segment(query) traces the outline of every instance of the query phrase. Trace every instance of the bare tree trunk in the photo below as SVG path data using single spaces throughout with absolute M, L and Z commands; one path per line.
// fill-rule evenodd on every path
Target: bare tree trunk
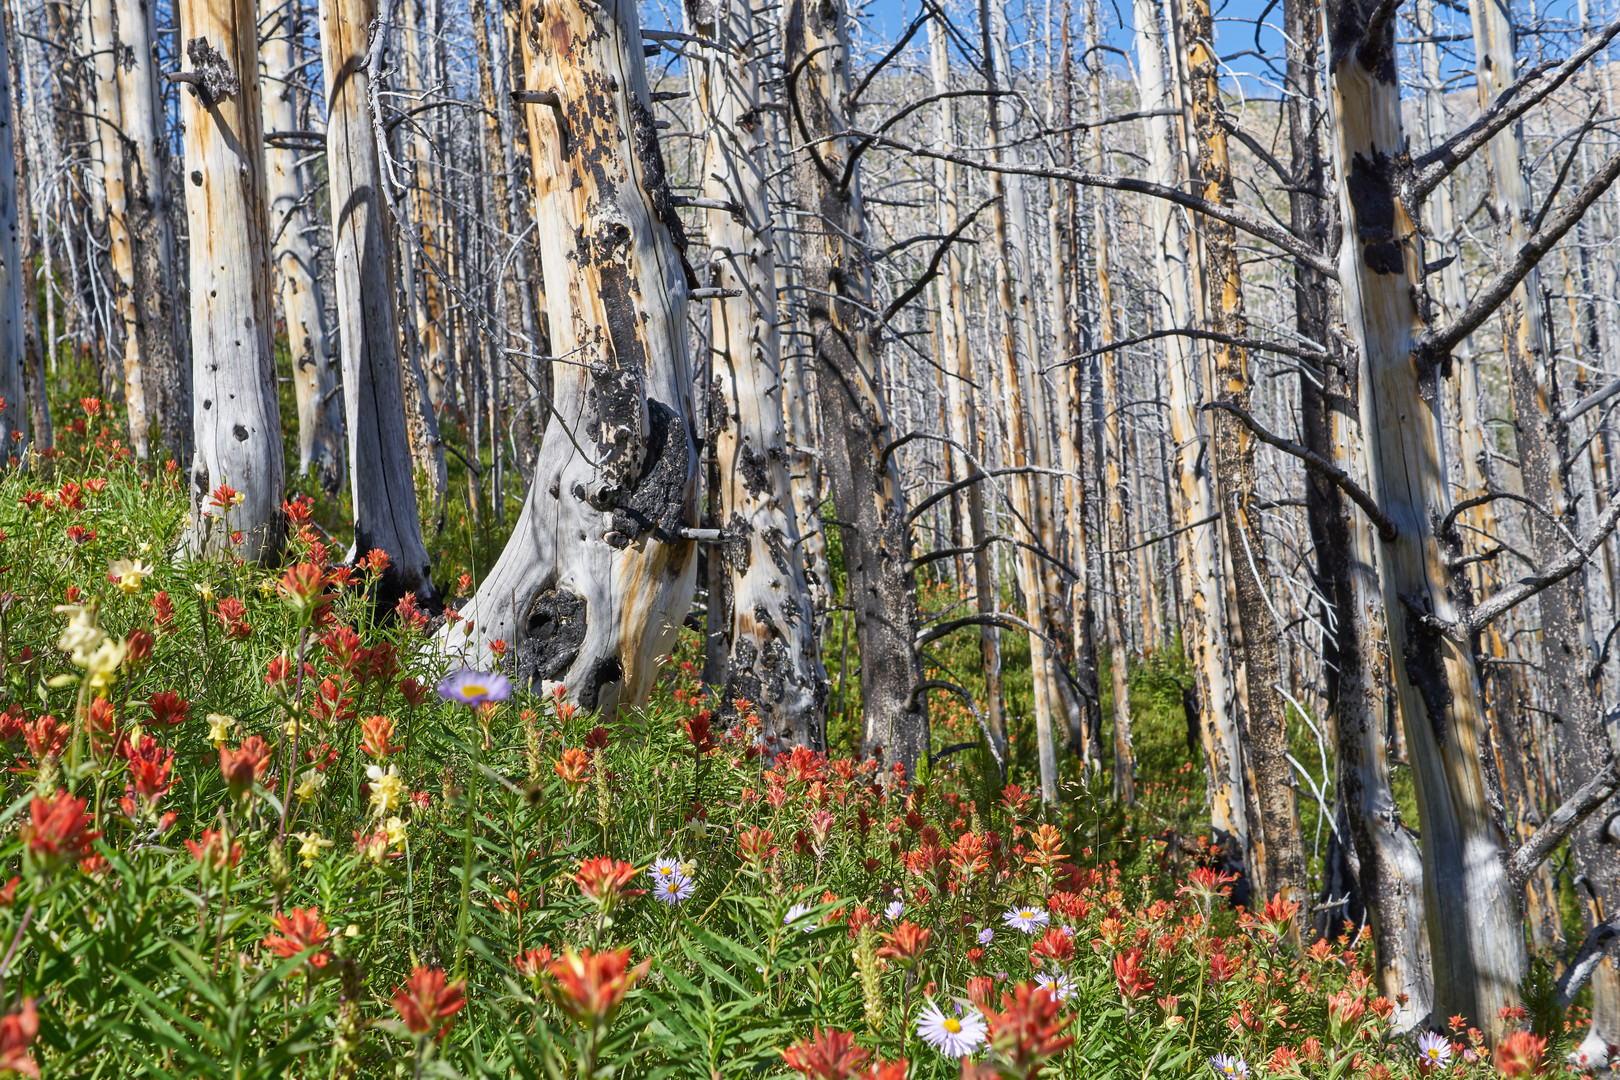
M 1245 741 L 1253 778 L 1258 819 L 1249 822 L 1255 865 L 1250 867 L 1264 895 L 1302 903 L 1306 900 L 1305 860 L 1288 753 L 1286 715 L 1279 687 L 1278 628 L 1269 603 L 1263 535 L 1255 506 L 1254 442 L 1237 418 L 1223 411 L 1214 416 L 1213 447 L 1222 517 L 1229 546 L 1238 619 L 1243 637 L 1241 665 L 1247 696 Z M 1190 7 L 1191 39 L 1188 63 L 1198 145 L 1198 169 L 1205 199 L 1226 207 L 1232 203 L 1233 188 L 1213 45 L 1213 27 L 1208 0 L 1194 0 Z M 1202 222 L 1207 278 L 1205 321 L 1214 332 L 1241 337 L 1247 332 L 1234 227 L 1206 216 Z M 1230 344 L 1213 344 L 1213 376 L 1219 402 L 1246 411 L 1251 407 L 1247 350 Z
M 1434 970 L 1434 1018 L 1459 1014 L 1487 1030 L 1500 1026 L 1499 1009 L 1513 1002 L 1524 964 L 1523 932 L 1515 893 L 1502 856 L 1505 841 L 1492 810 L 1482 755 L 1489 753 L 1479 685 L 1471 650 L 1435 627 L 1433 620 L 1454 621 L 1459 611 L 1435 529 L 1450 507 L 1434 362 L 1414 353 L 1417 335 L 1424 331 L 1413 285 L 1423 279 L 1421 241 L 1394 192 L 1393 161 L 1406 150 L 1394 42 L 1394 20 L 1372 23 L 1374 5 L 1363 0 L 1333 0 L 1324 12 L 1331 51 L 1329 72 L 1337 183 L 1344 237 L 1338 261 L 1349 335 L 1359 352 L 1358 381 L 1370 493 L 1399 532 L 1378 546 L 1378 568 L 1397 691 L 1414 779 L 1423 839 L 1424 899 Z
M 1233 709 L 1232 667 L 1226 634 L 1219 566 L 1220 525 L 1213 520 L 1217 506 L 1206 456 L 1206 435 L 1197 409 L 1201 396 L 1198 355 L 1187 338 L 1166 339 L 1168 410 L 1175 465 L 1172 525 L 1182 530 L 1181 582 L 1183 642 L 1198 682 L 1199 732 L 1205 757 L 1208 799 L 1217 841 L 1241 856 L 1250 844 L 1244 788 L 1243 749 Z M 1134 0 L 1134 21 L 1144 122 L 1152 180 L 1169 185 L 1180 183 L 1177 142 L 1169 113 L 1178 106 L 1179 95 L 1171 91 L 1162 54 L 1162 29 L 1155 0 Z M 1191 329 L 1195 318 L 1185 220 L 1180 210 L 1163 199 L 1152 199 L 1148 208 L 1154 241 L 1153 255 L 1160 296 L 1160 316 L 1166 329 Z
M 193 82 L 181 93 L 191 281 L 209 286 L 189 289 L 194 390 L 194 455 L 191 471 L 192 528 L 188 545 L 195 554 L 216 555 L 229 551 L 250 561 L 271 562 L 279 556 L 284 538 L 284 464 L 271 337 L 273 322 L 255 13 L 253 0 L 180 0 L 177 12 Z M 243 497 L 235 507 L 221 507 L 211 497 L 220 485 L 229 485 Z M 241 533 L 241 544 L 232 544 L 233 533 Z
M 20 121 L 23 82 L 22 71 L 28 43 L 16 39 L 16 25 L 21 15 L 8 5 L 0 14 L 0 35 L 5 37 L 8 48 L 0 48 L 0 63 L 4 63 L 11 89 L 0 87 L 0 97 L 11 103 L 9 111 L 0 115 L 0 128 L 9 128 L 13 158 L 13 187 L 4 188 L 4 165 L 0 162 L 0 311 L 9 312 L 10 289 L 15 287 L 20 295 L 20 317 L 23 335 L 22 384 L 28 399 L 28 413 L 32 426 L 32 445 L 41 448 L 52 446 L 52 431 L 46 396 L 44 352 L 51 344 L 41 343 L 35 292 L 27 271 L 33 265 L 36 241 L 44 252 L 46 228 L 35 231 L 29 188 L 29 166 L 40 161 L 40 141 L 32 135 L 44 126 L 37 122 L 31 127 Z M 0 423 L 4 430 L 21 430 L 21 402 L 16 415 L 7 412 L 11 405 L 0 406 Z M 15 221 L 16 256 L 5 252 L 7 206 Z M 10 315 L 0 315 L 0 339 L 9 341 L 6 322 Z M 21 457 L 24 446 L 13 443 L 11 456 Z M 6 382 L 5 361 L 0 359 L 0 385 Z M 0 387 L 0 398 L 10 392 Z M 1 140 L 9 133 L 0 129 Z M 45 291 L 49 298 L 50 282 Z
M 709 568 L 712 576 L 729 575 L 728 658 L 720 707 L 722 715 L 734 714 L 738 697 L 754 703 L 769 735 L 780 745 L 825 749 L 827 677 L 819 656 L 813 606 L 806 581 L 788 476 L 772 224 L 765 189 L 765 133 L 760 116 L 759 80 L 769 39 L 760 32 L 748 0 L 689 0 L 685 8 L 689 32 L 711 44 L 703 53 L 706 62 L 692 65 L 695 105 L 708 127 L 702 169 L 707 241 L 710 248 L 709 285 L 733 294 L 710 301 L 712 387 L 708 402 L 718 472 L 717 509 L 724 540 Z
M 23 379 L 26 349 L 24 290 L 31 287 L 21 255 L 20 230 L 29 224 L 19 214 L 21 201 L 14 141 L 16 119 L 13 114 L 12 66 L 10 58 L 10 19 L 0 14 L 0 400 L 0 433 L 9 454 L 12 443 L 11 432 L 27 432 Z
M 140 376 L 144 389 L 143 414 L 148 425 L 155 420 L 164 444 L 177 463 L 191 454 L 191 386 L 177 302 L 179 294 L 174 263 L 174 243 L 166 185 L 168 153 L 156 59 L 155 16 L 151 0 L 116 0 L 117 82 L 123 140 L 125 226 L 131 248 L 131 297 Z
M 947 254 L 943 272 L 936 280 L 939 314 L 940 351 L 948 373 L 944 379 L 952 429 L 964 449 L 949 448 L 957 477 L 964 479 L 983 467 L 983 442 L 976 403 L 971 350 L 966 323 L 968 304 L 963 284 L 961 260 L 954 248 Z M 975 611 L 982 616 L 993 616 L 1000 603 L 986 538 L 983 480 L 966 488 L 967 526 L 966 544 L 972 548 Z M 988 621 L 979 627 L 980 653 L 986 687 L 985 722 L 997 754 L 1005 759 L 1007 739 L 999 628 Z M 938 230 L 946 236 L 960 223 L 959 180 L 954 162 L 937 162 Z M 929 22 L 930 68 L 934 94 L 949 93 L 949 42 L 939 17 Z M 948 150 L 956 145 L 953 99 L 943 97 L 938 105 L 937 138 L 940 146 Z
M 644 702 L 690 604 L 697 561 L 693 543 L 681 534 L 695 522 L 699 440 L 693 427 L 685 320 L 687 279 L 680 247 L 684 244 L 653 125 L 636 9 L 625 0 L 608 5 L 525 1 L 521 29 L 528 92 L 556 94 L 556 105 L 527 105 L 541 256 L 553 352 L 553 407 L 525 504 L 508 545 L 463 614 L 477 624 L 455 623 L 440 635 L 447 649 L 487 663 L 489 640 L 505 639 L 520 675 L 533 681 L 560 680 L 580 707 L 612 711 Z
M 1523 494 L 1543 510 L 1526 515 L 1532 552 L 1539 566 L 1549 565 L 1566 551 L 1569 537 L 1579 533 L 1579 523 L 1567 489 L 1570 471 L 1568 426 L 1561 420 L 1562 403 L 1538 267 L 1533 267 L 1521 280 L 1503 310 L 1505 347 Z M 1546 588 L 1539 595 L 1542 688 L 1549 714 L 1561 720 L 1559 778 L 1568 791 L 1579 789 L 1606 766 L 1615 753 L 1588 672 L 1595 655 L 1582 571 Z M 1520 248 L 1533 230 L 1537 209 L 1524 168 L 1522 125 L 1514 123 L 1495 136 L 1487 147 L 1501 247 L 1506 256 Z M 1606 815 L 1594 814 L 1572 832 L 1571 843 L 1584 924 L 1587 930 L 1620 912 L 1620 851 L 1606 839 Z M 1478 0 L 1470 5 L 1481 109 L 1500 97 L 1516 78 L 1513 24 L 1504 0 Z M 1604 1047 L 1620 1038 L 1620 971 L 1607 957 L 1591 975 L 1594 997 L 1589 1041 Z
M 127 153 L 119 88 L 119 43 L 116 36 L 114 0 L 85 0 L 82 17 L 83 44 L 95 79 L 95 172 L 105 204 L 105 224 L 107 232 L 107 260 L 111 271 L 112 309 L 118 321 L 110 342 L 122 362 L 122 377 L 130 447 L 143 460 L 149 456 L 149 420 L 142 351 L 135 300 L 135 275 L 133 247 L 129 229 L 126 163 Z
M 1008 456 L 1011 466 L 1024 471 L 1009 478 L 1008 488 L 1021 542 L 1015 553 L 1017 581 L 1025 597 L 1025 620 L 1038 631 L 1030 635 L 1032 687 L 1042 801 L 1055 806 L 1058 797 L 1055 741 L 1053 729 L 1054 702 L 1051 649 L 1045 635 L 1044 612 L 1045 576 L 1033 549 L 1044 546 L 1036 479 L 1026 470 L 1039 466 L 1033 423 L 1039 425 L 1040 416 L 1026 388 L 1019 357 L 1030 354 L 1036 328 L 1028 316 L 1029 264 L 1021 178 L 997 171 L 991 178 L 994 194 L 993 223 L 997 254 L 996 276 L 1001 332 L 999 347 L 1003 418 L 1007 425 Z M 980 2 L 981 34 L 986 84 L 993 95 L 1010 69 L 1005 18 L 999 8 Z M 987 106 L 994 160 L 1000 161 L 1013 111 L 993 97 Z
M 333 343 L 329 338 L 315 249 L 307 232 L 313 216 L 308 209 L 304 179 L 297 160 L 305 150 L 284 144 L 266 146 L 266 174 L 274 258 L 292 368 L 292 378 L 298 415 L 298 467 L 301 477 L 315 469 L 317 481 L 328 494 L 336 495 L 343 485 L 345 471 L 341 403 L 338 398 Z M 264 66 L 264 122 L 267 133 L 290 132 L 299 129 L 297 99 L 300 67 L 297 44 L 304 34 L 300 0 L 287 0 L 276 35 L 265 42 L 260 52 Z
M 376 598 L 384 610 L 408 593 L 436 603 L 437 596 L 421 531 L 406 414 L 393 270 L 382 186 L 384 180 L 367 97 L 372 73 L 365 71 L 367 34 L 378 14 L 374 0 L 322 0 L 320 7 L 322 53 L 327 101 L 327 163 L 333 219 L 334 269 L 346 413 L 354 527 L 353 559 L 379 548 L 391 557 Z
M 858 171 L 847 131 L 848 53 L 843 0 L 789 0 L 783 11 L 783 65 L 789 76 L 786 90 L 794 134 L 794 195 L 800 215 L 801 275 L 814 351 L 823 434 L 821 447 L 844 542 L 849 597 L 857 630 L 867 753 L 881 750 L 910 774 L 931 750 L 926 699 L 916 691 L 924 672 L 915 644 L 918 622 L 906 505 L 891 444 L 897 438 L 888 418 L 885 383 L 863 307 L 871 305 L 871 288 L 861 240 L 865 232 Z

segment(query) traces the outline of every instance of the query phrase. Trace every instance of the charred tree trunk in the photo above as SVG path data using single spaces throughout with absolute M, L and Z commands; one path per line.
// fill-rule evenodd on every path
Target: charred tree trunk
M 354 529 L 353 559 L 379 548 L 391 558 L 376 597 L 380 609 L 387 609 L 407 593 L 437 603 L 428 555 L 422 538 L 407 422 L 393 268 L 384 202 L 382 170 L 368 100 L 371 72 L 366 71 L 367 33 L 378 15 L 374 0 L 323 0 L 320 7 L 322 53 L 327 101 L 327 162 L 333 218 L 334 270 L 347 427 Z
M 1353 518 L 1340 488 L 1315 472 L 1306 472 L 1306 512 L 1316 557 L 1315 580 L 1324 604 L 1323 666 L 1328 707 L 1337 749 L 1337 801 L 1356 856 L 1356 884 L 1371 925 L 1381 987 L 1396 1006 L 1396 1030 L 1409 1029 L 1428 1015 L 1433 996 L 1423 918 L 1421 854 L 1402 821 L 1391 787 L 1384 724 L 1389 649 L 1378 605 L 1373 533 L 1365 519 Z M 1329 282 L 1321 272 L 1299 260 L 1294 266 L 1295 327 L 1302 340 L 1326 351 L 1328 357 L 1316 370 L 1300 372 L 1303 444 L 1331 462 L 1342 447 L 1354 473 L 1362 456 L 1354 369 L 1334 342 Z M 1315 75 L 1320 63 L 1320 9 L 1317 0 L 1284 0 L 1284 19 L 1290 44 L 1287 62 L 1287 115 L 1291 153 L 1290 228 L 1320 252 L 1328 249 L 1324 160 L 1319 136 L 1321 103 Z
M 1540 566 L 1549 565 L 1567 551 L 1568 539 L 1581 531 L 1569 489 L 1571 467 L 1567 424 L 1561 419 L 1562 403 L 1538 267 L 1533 267 L 1521 280 L 1502 311 L 1505 322 L 1503 337 L 1523 493 L 1542 510 L 1526 515 L 1532 553 Z M 1614 752 L 1589 671 L 1596 653 L 1586 598 L 1587 576 L 1580 570 L 1538 594 L 1542 688 L 1547 710 L 1559 725 L 1559 778 L 1565 791 L 1575 791 L 1608 765 Z M 1499 236 L 1505 259 L 1521 247 L 1534 229 L 1537 206 L 1524 170 L 1522 125 L 1515 123 L 1493 137 L 1487 148 Z M 1607 814 L 1594 814 L 1572 832 L 1570 844 L 1586 930 L 1620 912 L 1620 850 L 1606 839 Z M 1514 30 L 1505 0 L 1478 0 L 1470 5 L 1481 108 L 1498 99 L 1516 78 Z M 1591 976 L 1594 999 L 1588 1042 L 1603 1049 L 1620 1038 L 1620 975 L 1613 960 L 1606 957 Z
M 1419 234 L 1395 194 L 1394 161 L 1406 151 L 1392 19 L 1375 20 L 1371 0 L 1333 0 L 1326 7 L 1332 123 L 1339 204 L 1345 232 L 1338 263 L 1349 337 L 1359 352 L 1358 388 L 1370 493 L 1397 531 L 1379 544 L 1377 564 L 1396 686 L 1416 790 L 1423 841 L 1424 899 L 1434 969 L 1434 1018 L 1458 1014 L 1488 1030 L 1500 1026 L 1499 1009 L 1513 1002 L 1524 965 L 1523 932 L 1515 893 L 1502 856 L 1505 840 L 1492 808 L 1483 759 L 1489 751 L 1480 690 L 1472 652 L 1436 626 L 1459 615 L 1436 527 L 1450 507 L 1438 396 L 1439 364 L 1416 348 L 1425 326 L 1418 304 L 1424 264 Z
M 192 527 L 188 544 L 194 553 L 209 556 L 230 552 L 251 561 L 270 562 L 279 556 L 284 538 L 284 466 L 273 351 L 268 221 L 264 173 L 255 7 L 251 0 L 181 0 L 176 9 L 192 82 L 181 92 L 191 281 L 208 286 L 189 289 L 194 391 L 194 455 L 191 470 Z M 243 496 L 239 505 L 223 507 L 210 497 L 219 485 L 228 485 Z
M 801 275 L 816 370 L 823 434 L 823 459 L 843 537 L 849 596 L 856 626 L 865 717 L 864 750 L 879 751 L 911 773 L 931 750 L 925 697 L 915 691 L 924 674 L 916 643 L 918 621 L 906 504 L 891 446 L 897 435 L 889 421 L 885 385 L 871 327 L 862 309 L 871 305 L 858 168 L 847 131 L 848 53 L 843 0 L 789 0 L 783 11 L 783 67 L 789 74 L 786 90 L 794 138 L 794 197 L 799 211 Z
M 12 66 L 10 59 L 10 19 L 0 12 L 0 400 L 0 432 L 8 452 L 13 445 L 11 432 L 27 432 L 23 377 L 26 347 L 24 290 L 31 286 L 21 257 L 20 230 L 28 224 L 20 216 L 20 191 L 14 141 L 16 118 L 13 113 Z
M 1214 416 L 1212 440 L 1222 518 L 1229 547 L 1238 620 L 1243 637 L 1240 667 L 1246 690 L 1245 742 L 1253 778 L 1258 820 L 1249 821 L 1251 848 L 1257 858 L 1250 868 L 1264 894 L 1302 903 L 1306 900 L 1305 860 L 1288 750 L 1286 716 L 1280 689 L 1279 632 L 1269 604 L 1263 531 L 1254 505 L 1256 484 L 1253 437 L 1237 418 L 1223 409 Z M 1198 169 L 1205 199 L 1222 206 L 1232 205 L 1233 187 L 1213 44 L 1213 25 L 1207 0 L 1194 0 L 1190 6 L 1192 39 L 1188 63 L 1198 150 Z M 1235 337 L 1246 336 L 1246 319 L 1234 227 L 1206 216 L 1201 224 L 1206 262 L 1205 318 L 1210 330 Z M 1247 412 L 1252 407 L 1247 350 L 1229 343 L 1212 344 L 1214 390 L 1218 403 Z
M 298 470 L 303 477 L 314 470 L 317 481 L 328 494 L 335 495 L 343 485 L 345 469 L 341 402 L 338 398 L 333 343 L 329 338 L 315 249 L 307 232 L 313 216 L 307 212 L 305 181 L 297 160 L 304 150 L 283 144 L 266 146 L 266 171 L 274 258 L 288 343 L 298 420 Z M 264 122 L 267 134 L 298 130 L 298 42 L 304 33 L 300 0 L 287 0 L 276 36 L 265 42 L 261 52 L 264 68 Z
M 536 192 L 537 226 L 553 353 L 553 407 L 524 506 L 509 543 L 459 621 L 442 634 L 444 646 L 474 662 L 489 662 L 488 641 L 507 640 L 519 675 L 534 682 L 560 680 L 578 706 L 609 712 L 644 701 L 688 611 L 697 563 L 693 542 L 682 534 L 695 523 L 699 441 L 694 427 L 685 322 L 688 282 L 681 249 L 684 245 L 653 124 L 636 8 L 625 0 L 606 5 L 525 0 L 520 28 L 528 92 L 554 94 L 556 103 L 526 105 Z
M 687 0 L 686 15 L 689 31 L 710 44 L 693 73 L 696 107 L 709 125 L 702 167 L 707 242 L 711 250 L 708 284 L 732 294 L 710 301 L 710 352 L 713 382 L 708 403 L 718 476 L 718 520 L 724 539 L 710 564 L 711 582 L 725 574 L 730 616 L 726 632 L 728 654 L 720 712 L 732 716 L 736 698 L 752 701 L 776 745 L 824 749 L 827 678 L 818 650 L 813 606 L 805 576 L 788 475 L 772 224 L 765 190 L 765 132 L 759 85 L 766 43 L 747 0 Z

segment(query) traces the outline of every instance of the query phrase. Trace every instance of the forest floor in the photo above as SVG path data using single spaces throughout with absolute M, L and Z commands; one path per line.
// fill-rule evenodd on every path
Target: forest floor
M 1175 708 L 1151 705 L 1175 678 L 1141 664 L 1143 805 L 1128 811 L 1112 801 L 1106 778 L 1069 773 L 1061 811 L 1043 811 L 1015 758 L 1011 784 L 974 753 L 956 754 L 911 784 L 847 753 L 847 734 L 830 755 L 765 751 L 745 702 L 742 723 L 723 731 L 697 679 L 697 636 L 685 636 L 647 707 L 610 720 L 509 685 L 498 673 L 456 673 L 430 645 L 422 612 L 374 610 L 375 559 L 350 569 L 307 498 L 289 498 L 290 553 L 280 568 L 177 558 L 188 513 L 181 470 L 128 463 L 93 398 L 61 430 L 58 449 L 0 477 L 0 730 L 7 753 L 0 900 L 0 1072 L 68 1076 L 930 1077 L 1367 1077 L 1524 1075 L 1561 1060 L 1581 1017 L 1533 1003 L 1493 1055 L 1466 1029 L 1417 1040 L 1390 1032 L 1394 1003 L 1378 995 L 1368 935 L 1345 925 L 1303 946 L 1280 934 L 1292 915 L 1275 904 L 1234 907 L 1215 852 L 1196 841 L 1203 785 Z M 969 719 L 941 706 L 939 743 Z M 231 527 L 228 492 L 207 509 Z

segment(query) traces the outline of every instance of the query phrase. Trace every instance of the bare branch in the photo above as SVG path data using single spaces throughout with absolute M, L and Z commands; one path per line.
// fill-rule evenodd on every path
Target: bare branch
M 1586 536 L 1579 539 L 1573 547 L 1538 574 L 1521 579 L 1513 585 L 1500 591 L 1474 608 L 1460 624 L 1465 635 L 1476 633 L 1495 618 L 1545 589 L 1569 576 L 1585 564 L 1620 521 L 1620 496 L 1611 491 L 1603 516 Z
M 1555 987 L 1560 1007 L 1567 1008 L 1607 954 L 1610 945 L 1616 937 L 1620 937 L 1620 914 L 1595 925 L 1587 934 L 1573 959 L 1562 976 L 1558 979 Z
M 1122 177 L 1063 167 L 987 161 L 961 154 L 933 149 L 871 132 L 861 132 L 862 137 L 869 137 L 881 145 L 913 155 L 951 162 L 982 172 L 1013 174 L 1060 180 L 1085 186 L 1125 191 L 1161 198 L 1223 222 L 1279 248 L 1332 280 L 1338 279 L 1336 262 L 1281 227 L 1232 207 L 1224 206 L 1174 187 L 1129 177 Z
M 908 288 L 886 307 L 881 319 L 886 323 L 908 303 L 923 291 L 938 274 L 940 266 L 952 247 L 960 238 L 963 232 L 972 225 L 978 214 L 995 202 L 997 198 L 993 197 L 986 200 L 966 216 L 949 235 L 944 238 L 936 248 L 923 274 Z
M 1549 60 L 1528 70 L 1506 89 L 1476 121 L 1414 161 L 1415 173 L 1405 186 L 1403 201 L 1414 209 L 1452 172 L 1492 138 L 1557 89 L 1620 33 L 1620 18 L 1606 25 L 1552 72 L 1546 83 L 1525 94 L 1525 89 L 1544 75 L 1555 65 Z
M 1225 411 L 1237 419 L 1260 441 L 1299 459 L 1310 468 L 1335 484 L 1362 509 L 1378 530 L 1380 538 L 1387 543 L 1393 542 L 1399 535 L 1396 525 L 1382 510 L 1372 496 L 1359 486 L 1345 471 L 1304 446 L 1271 433 L 1263 427 L 1246 411 L 1230 403 L 1217 401 L 1206 404 L 1205 409 L 1215 408 Z
M 1185 337 L 1197 340 L 1208 340 L 1245 349 L 1274 352 L 1314 362 L 1327 362 L 1332 356 L 1325 351 L 1270 341 L 1235 336 L 1208 330 L 1172 328 L 1163 329 L 1118 340 L 1047 366 L 1045 371 L 1131 346 L 1170 337 Z
M 1433 364 L 1449 356 L 1452 349 L 1484 323 L 1542 258 L 1608 189 L 1620 175 L 1620 152 L 1607 160 L 1598 173 L 1589 180 L 1568 204 L 1532 235 L 1514 255 L 1512 261 L 1481 289 L 1451 324 L 1442 330 L 1421 335 L 1414 351 Z
M 1517 889 L 1522 889 L 1533 872 L 1567 836 L 1570 832 L 1620 788 L 1620 770 L 1612 756 L 1599 771 L 1550 815 L 1545 823 L 1513 853 L 1508 863 L 1508 876 Z

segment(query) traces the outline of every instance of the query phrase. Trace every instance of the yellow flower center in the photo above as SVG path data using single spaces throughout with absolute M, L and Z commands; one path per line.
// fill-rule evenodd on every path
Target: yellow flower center
M 952 1034 L 957 1034 L 961 1032 L 962 1026 L 960 1021 L 953 1017 L 945 1019 L 943 1023 L 944 1030 Z
M 1437 1048 L 1431 1048 L 1428 1052 L 1428 1056 L 1432 1059 L 1437 1059 L 1439 1056 L 1439 1049 Z
M 464 697 L 484 696 L 487 692 L 487 688 L 480 684 L 464 684 L 462 691 Z

